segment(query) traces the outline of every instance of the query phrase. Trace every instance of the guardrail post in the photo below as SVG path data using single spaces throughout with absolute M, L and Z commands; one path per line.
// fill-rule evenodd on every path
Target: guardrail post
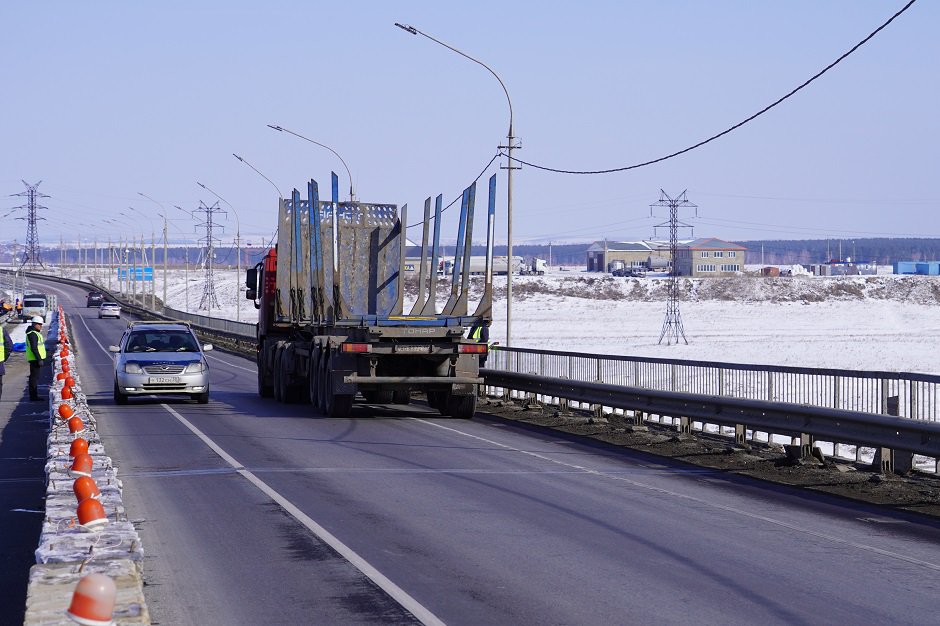
M 680 416 L 679 421 L 678 432 L 682 434 L 691 434 L 692 428 L 692 421 L 689 417 L 685 416 Z
M 734 440 L 736 445 L 742 445 L 742 446 L 746 444 L 746 434 L 747 426 L 743 424 L 735 424 L 734 428 L 735 430 Z
M 905 474 L 913 470 L 913 452 L 900 451 L 885 447 L 876 448 L 875 458 L 872 465 L 882 473 L 890 473 Z M 887 396 L 885 392 L 889 381 L 882 379 L 882 388 L 883 412 L 889 415 L 899 416 L 900 396 Z

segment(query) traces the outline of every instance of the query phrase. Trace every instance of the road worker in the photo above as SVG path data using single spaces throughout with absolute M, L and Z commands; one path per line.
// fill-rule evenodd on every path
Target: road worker
M 0 396 L 2 396 L 2 391 L 3 377 L 5 373 L 5 361 L 9 359 L 13 351 L 13 343 L 11 338 L 5 327 L 2 330 L 2 342 L 0 342 Z
M 36 316 L 30 319 L 30 327 L 26 332 L 26 355 L 29 366 L 29 398 L 34 401 L 39 400 L 38 387 L 38 383 L 40 367 L 45 363 L 47 356 L 46 352 L 45 341 L 41 333 L 44 320 L 41 316 Z
M 479 360 L 480 367 L 484 367 L 488 356 L 489 348 L 489 323 L 481 318 L 478 322 L 471 327 L 468 338 L 479 343 L 487 344 L 487 352 L 480 355 Z

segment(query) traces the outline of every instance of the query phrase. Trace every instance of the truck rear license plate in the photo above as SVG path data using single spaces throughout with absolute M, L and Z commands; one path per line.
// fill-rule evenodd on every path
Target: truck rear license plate
M 163 377 L 149 377 L 149 384 L 176 384 L 180 383 L 180 377 L 165 376 Z
M 396 345 L 394 351 L 397 353 L 401 353 L 424 354 L 430 353 L 430 345 Z

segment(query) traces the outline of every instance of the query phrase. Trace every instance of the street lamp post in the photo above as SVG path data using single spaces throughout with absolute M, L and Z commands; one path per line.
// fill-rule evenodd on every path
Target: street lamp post
M 184 278 L 185 284 L 185 301 L 186 311 L 188 314 L 190 308 L 189 291 L 189 281 L 188 277 L 189 261 L 189 246 L 187 241 L 184 249 L 185 253 Z M 174 207 L 190 216 L 192 218 L 192 213 L 175 204 Z
M 127 207 L 131 210 L 145 218 L 151 224 L 151 257 L 150 262 L 152 270 L 151 275 L 150 295 L 151 297 L 151 309 L 155 309 L 155 288 L 153 272 L 153 267 L 155 264 L 155 231 L 152 219 L 147 215 L 141 211 L 133 207 Z M 142 295 L 146 298 L 146 284 L 144 272 L 144 266 L 141 269 L 141 277 L 143 282 L 142 287 Z M 141 242 L 141 248 L 144 265 L 146 265 L 146 251 L 144 238 L 142 235 Z
M 277 125 L 267 124 L 268 127 L 281 132 L 285 132 L 292 135 L 328 150 L 336 156 L 342 163 L 346 170 L 349 181 L 349 190 L 350 202 L 354 202 L 355 198 L 353 184 L 353 180 L 348 166 L 343 158 L 332 148 L 322 143 L 316 141 L 290 130 Z
M 507 135 L 507 142 L 505 146 L 498 146 L 499 149 L 505 149 L 507 153 L 507 290 L 506 317 L 506 329 L 505 346 L 511 346 L 511 319 L 513 266 L 512 265 L 513 252 L 512 247 L 512 228 L 513 170 L 519 167 L 513 165 L 512 152 L 516 147 L 514 143 L 515 139 L 513 128 L 513 112 L 511 100 L 507 88 L 502 80 L 493 69 L 481 61 L 458 49 L 419 30 L 411 25 L 395 23 L 396 26 L 413 35 L 420 35 L 444 47 L 485 68 L 499 83 L 507 99 L 509 110 L 509 123 Z
M 236 275 L 236 321 L 239 322 L 240 318 L 241 295 L 239 285 L 241 274 L 241 253 L 240 222 L 238 214 L 234 207 L 228 201 L 199 181 L 196 181 L 196 184 L 215 196 L 221 201 L 230 207 L 236 219 L 236 244 L 237 252 Z
M 141 192 L 138 192 L 139 195 L 158 205 L 163 212 L 162 216 L 164 221 L 163 234 L 164 253 L 163 264 L 163 306 L 166 307 L 167 299 L 167 270 L 168 272 L 167 261 L 168 244 L 167 235 L 167 228 L 166 209 L 162 204 L 149 196 Z

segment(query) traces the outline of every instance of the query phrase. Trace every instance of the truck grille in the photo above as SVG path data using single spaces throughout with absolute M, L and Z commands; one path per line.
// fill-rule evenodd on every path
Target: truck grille
M 149 375 L 178 375 L 183 373 L 185 366 L 181 365 L 152 365 L 146 366 L 142 369 Z

